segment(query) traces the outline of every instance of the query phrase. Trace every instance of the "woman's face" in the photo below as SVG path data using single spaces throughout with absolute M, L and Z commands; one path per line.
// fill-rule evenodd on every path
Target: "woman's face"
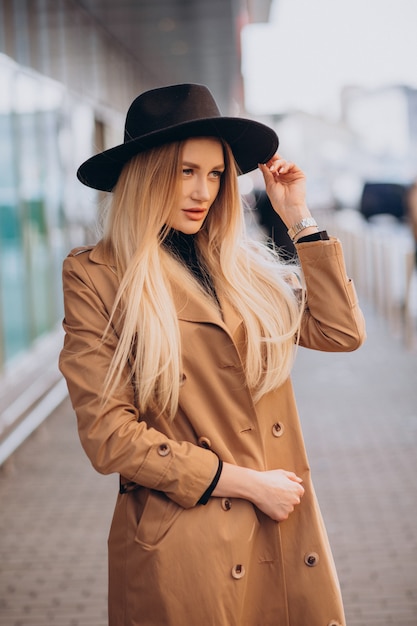
M 170 221 L 169 226 L 186 234 L 194 234 L 199 231 L 219 191 L 222 174 L 225 168 L 223 149 L 221 142 L 214 138 L 190 138 L 184 143 L 182 157 L 182 166 L 181 170 L 182 182 L 180 194 L 174 214 Z

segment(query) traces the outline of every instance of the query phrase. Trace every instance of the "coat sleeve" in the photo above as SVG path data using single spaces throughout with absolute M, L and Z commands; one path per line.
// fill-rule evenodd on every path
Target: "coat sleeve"
M 327 241 L 308 242 L 297 245 L 297 250 L 306 284 L 307 295 L 306 306 L 301 325 L 299 345 L 306 347 L 324 351 L 352 351 L 361 346 L 365 339 L 365 324 L 352 280 L 347 276 L 341 243 L 335 237 Z
M 82 262 L 77 256 L 70 256 L 64 261 L 63 278 L 65 318 L 63 324 L 65 332 L 64 346 L 61 352 L 59 362 L 60 369 L 67 382 L 69 393 L 77 418 L 79 435 L 83 448 L 96 470 L 104 474 L 117 472 L 129 480 L 149 488 L 165 492 L 170 498 L 185 508 L 193 507 L 210 484 L 218 469 L 218 458 L 211 452 L 189 442 L 179 442 L 168 437 L 154 428 L 148 428 L 144 421 L 138 421 L 139 417 L 135 404 L 133 387 L 128 383 L 110 397 L 103 407 L 101 391 L 117 341 L 116 333 L 109 333 L 104 343 L 102 337 L 109 320 L 109 313 L 90 276 L 84 253 Z M 114 281 L 110 267 L 102 265 L 103 280 Z

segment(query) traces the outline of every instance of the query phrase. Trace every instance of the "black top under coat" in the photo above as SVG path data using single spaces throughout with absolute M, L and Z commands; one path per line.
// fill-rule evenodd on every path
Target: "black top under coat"
M 205 290 L 217 299 L 212 279 L 208 271 L 203 264 L 198 255 L 195 243 L 195 234 L 186 234 L 175 229 L 171 229 L 162 244 L 187 267 Z

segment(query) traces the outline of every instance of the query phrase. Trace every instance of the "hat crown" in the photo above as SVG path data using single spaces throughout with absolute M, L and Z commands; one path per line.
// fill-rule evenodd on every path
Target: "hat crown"
M 190 84 L 181 84 L 150 90 L 137 97 L 132 103 L 127 113 L 124 134 L 124 143 L 128 142 L 138 137 L 170 128 L 189 122 L 211 118 L 219 118 L 221 114 L 213 97 L 208 88 L 202 85 Z

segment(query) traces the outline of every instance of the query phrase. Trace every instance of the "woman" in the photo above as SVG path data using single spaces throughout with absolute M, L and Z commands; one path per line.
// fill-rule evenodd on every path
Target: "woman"
M 59 360 L 77 416 L 81 442 L 94 467 L 101 473 L 120 473 L 120 488 L 109 538 L 109 622 L 111 626 L 167 625 L 242 626 L 333 626 L 345 624 L 337 577 L 313 488 L 289 376 L 295 343 L 320 350 L 347 351 L 356 349 L 364 340 L 364 325 L 351 281 L 346 277 L 340 243 L 319 231 L 306 205 L 304 176 L 297 166 L 276 155 L 278 140 L 273 130 L 255 121 L 222 117 L 208 89 L 197 85 L 175 85 L 143 93 L 132 104 L 126 118 L 125 143 L 89 159 L 78 170 L 80 180 L 91 187 L 113 192 L 103 237 L 98 245 L 74 250 L 64 262 L 65 344 Z M 300 288 L 295 267 L 284 264 L 270 247 L 246 240 L 236 174 L 253 170 L 259 163 L 272 204 L 289 229 L 297 247 L 307 290 Z

